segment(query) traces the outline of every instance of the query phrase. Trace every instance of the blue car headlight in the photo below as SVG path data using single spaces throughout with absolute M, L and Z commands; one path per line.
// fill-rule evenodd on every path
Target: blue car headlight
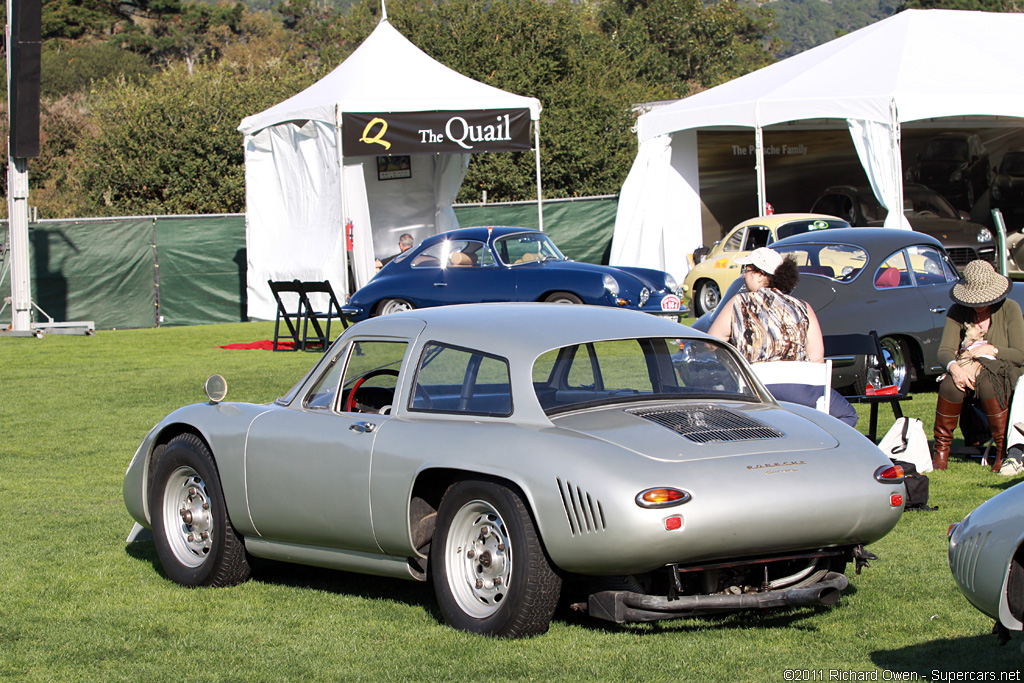
M 650 295 L 650 291 L 647 287 L 643 287 L 640 292 L 639 297 L 639 305 L 641 308 L 646 305 Z
M 679 287 L 677 282 L 672 275 L 666 273 L 665 284 L 666 288 L 673 293 L 679 295 Z
M 609 274 L 605 274 L 603 277 L 605 289 L 613 296 L 618 296 L 620 289 L 619 284 L 613 276 Z
M 978 231 L 977 236 L 977 243 L 984 243 L 993 241 L 993 236 L 991 232 L 988 228 L 983 228 Z

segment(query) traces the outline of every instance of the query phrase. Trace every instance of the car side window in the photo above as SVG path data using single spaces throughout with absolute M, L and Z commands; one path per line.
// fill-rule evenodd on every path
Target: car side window
M 474 240 L 446 240 L 426 249 L 415 257 L 411 264 L 413 268 L 474 267 L 493 263 L 489 251 L 482 242 Z
M 409 407 L 410 411 L 507 417 L 512 414 L 513 405 L 508 361 L 504 358 L 469 349 L 433 342 L 425 346 L 419 364 Z
M 741 251 L 745 235 L 745 229 L 736 231 L 733 235 L 731 235 L 725 243 L 723 249 L 726 251 Z
M 913 285 L 908 268 L 906 258 L 902 249 L 884 260 L 875 273 L 874 284 L 877 289 L 884 289 L 909 286 Z
M 958 276 L 940 251 L 934 247 L 918 246 L 912 246 L 907 249 L 911 267 L 917 285 L 952 284 L 958 282 Z
M 370 406 L 373 412 L 393 402 L 398 372 L 408 345 L 404 342 L 364 340 L 353 342 L 336 355 L 322 373 L 304 399 L 303 407 L 313 410 L 346 410 L 349 405 L 349 397 L 354 387 L 357 394 L 351 402 L 352 408 L 362 410 Z M 337 402 L 340 387 L 342 403 Z
M 767 246 L 771 237 L 771 231 L 767 227 L 761 226 L 749 226 L 747 229 L 747 235 L 745 240 L 743 249 L 746 251 L 752 251 L 758 248 Z

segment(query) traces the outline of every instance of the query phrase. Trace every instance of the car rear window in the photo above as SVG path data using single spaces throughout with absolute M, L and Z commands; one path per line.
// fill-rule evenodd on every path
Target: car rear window
M 659 398 L 724 398 L 744 400 L 760 400 L 734 351 L 715 341 L 687 339 L 641 338 L 576 344 L 552 350 L 543 354 L 534 362 L 533 385 L 540 404 L 550 414 L 596 405 Z
M 789 222 L 776 228 L 777 239 L 781 239 L 795 235 L 820 230 L 835 228 L 843 228 L 850 227 L 850 222 L 838 219 L 810 218 Z
M 793 256 L 796 260 L 799 273 L 824 277 L 841 282 L 849 282 L 856 278 L 868 262 L 868 253 L 863 249 L 854 245 L 831 244 L 803 244 L 786 247 L 777 247 L 777 250 L 785 256 Z

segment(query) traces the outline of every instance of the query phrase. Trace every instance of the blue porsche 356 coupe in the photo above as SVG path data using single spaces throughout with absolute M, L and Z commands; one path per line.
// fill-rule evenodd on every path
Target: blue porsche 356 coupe
M 546 234 L 538 230 L 519 227 L 475 227 L 459 229 L 433 236 L 393 259 L 366 285 L 352 295 L 342 312 L 353 322 L 393 312 L 452 304 L 494 302 L 549 302 L 599 305 L 624 308 L 676 318 L 687 311 L 680 301 L 678 284 L 670 274 L 655 269 L 604 266 L 575 262 L 565 257 Z

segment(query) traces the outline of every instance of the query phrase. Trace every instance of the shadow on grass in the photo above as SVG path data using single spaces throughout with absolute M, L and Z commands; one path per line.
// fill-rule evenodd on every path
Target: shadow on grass
M 1006 645 L 1000 645 L 995 634 L 981 634 L 963 638 L 941 639 L 891 650 L 876 651 L 870 654 L 871 660 L 880 668 L 896 672 L 916 673 L 922 680 L 1018 680 L 1018 678 L 1000 678 L 1002 672 L 1019 671 L 1022 641 L 1018 633 Z M 956 677 L 957 673 L 972 672 L 973 678 Z
M 375 600 L 392 600 L 421 608 L 440 624 L 444 622 L 430 583 L 361 574 L 250 557 L 252 572 L 251 581 L 279 586 L 308 589 Z M 713 629 L 789 628 L 811 632 L 818 630 L 814 625 L 802 622 L 839 607 L 816 606 L 812 607 L 778 608 L 693 616 L 648 623 L 618 624 L 590 617 L 585 613 L 573 610 L 570 603 L 584 598 L 571 583 L 566 585 L 553 620 L 564 624 L 607 633 L 655 634 L 671 632 L 686 632 Z M 126 544 L 126 553 L 132 558 L 149 563 L 160 576 L 167 578 L 151 540 Z M 857 588 L 851 585 L 843 593 L 844 599 L 856 594 Z
M 422 582 L 354 573 L 330 569 L 257 558 L 250 556 L 249 560 L 252 571 L 249 581 L 279 586 L 310 589 L 336 594 L 353 596 L 373 600 L 394 600 L 421 607 L 439 622 L 444 622 L 434 600 L 431 587 Z M 126 553 L 132 558 L 149 563 L 160 576 L 167 578 L 152 541 L 139 541 L 126 544 Z

